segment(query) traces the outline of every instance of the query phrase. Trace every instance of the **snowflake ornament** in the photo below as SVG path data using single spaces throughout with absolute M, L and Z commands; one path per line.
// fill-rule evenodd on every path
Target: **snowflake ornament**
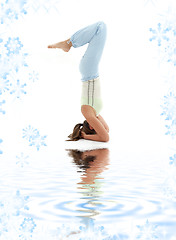
M 28 54 L 21 50 L 18 54 L 13 54 L 13 55 L 9 57 L 8 62 L 10 63 L 8 63 L 10 68 L 15 71 L 18 72 L 20 68 L 21 69 L 23 67 L 28 67 L 27 61 L 26 61 Z
M 158 23 L 158 25 L 157 29 L 154 29 L 150 28 L 149 30 L 153 35 L 149 40 L 151 41 L 156 40 L 158 44 L 158 46 L 161 46 L 163 40 L 165 41 L 169 41 L 169 36 L 168 38 L 167 33 L 172 29 L 168 28 L 170 27 L 164 28 L 163 29 L 161 23 Z
M 19 216 L 21 212 L 22 208 L 24 210 L 29 210 L 29 207 L 27 205 L 29 197 L 30 196 L 25 196 L 21 195 L 20 191 L 18 189 L 15 194 L 4 196 L 2 201 L 1 202 L 1 214 L 9 218 L 13 216 Z
M 30 157 L 29 156 L 25 156 L 24 153 L 22 153 L 18 156 L 16 156 L 17 161 L 16 164 L 23 168 L 24 166 L 29 164 L 30 163 L 26 160 Z
M 15 82 L 10 84 L 10 89 L 11 87 L 10 94 L 14 94 L 15 98 L 21 99 L 21 97 L 22 95 L 27 93 L 24 89 L 27 85 L 26 83 L 22 84 L 21 84 L 19 79 L 18 78 Z
M 23 138 L 24 138 L 30 142 L 30 141 L 36 137 L 39 133 L 40 132 L 36 129 L 34 129 L 30 124 L 27 128 L 23 129 Z
M 16 20 L 21 16 L 23 16 L 23 14 L 27 14 L 26 7 L 26 0 L 4 0 L 6 1 L 1 1 L 2 3 L 0 5 L 0 23 L 2 24 L 6 24 L 10 23 L 15 20 Z
M 34 222 L 33 218 L 24 218 L 24 220 L 20 226 L 21 227 L 20 230 L 32 233 L 34 230 L 36 226 L 35 222 Z
M 29 197 L 30 196 L 25 196 L 21 195 L 20 191 L 18 190 L 17 189 L 16 194 L 13 198 L 13 206 L 15 210 L 15 216 L 19 216 L 20 215 L 20 211 L 21 209 L 28 210 L 29 210 L 29 208 L 26 204 L 28 203 Z
M 23 46 L 23 45 L 19 39 L 19 37 L 13 38 L 9 37 L 8 40 L 4 46 L 6 47 L 7 51 L 7 56 L 10 56 L 14 54 L 19 54 L 20 51 Z
M 25 8 L 26 2 L 28 1 L 24 0 L 7 0 L 6 3 L 9 7 L 8 11 L 7 12 L 9 18 L 12 19 L 18 19 L 20 15 L 25 14 L 27 14 L 27 12 Z
M 28 140 L 29 144 L 29 146 L 35 146 L 37 149 L 38 152 L 40 148 L 42 146 L 47 146 L 45 142 L 45 138 L 48 136 L 44 135 L 46 136 L 41 136 L 38 130 L 36 129 L 35 129 L 29 125 L 30 126 L 25 129 L 23 129 L 23 138 L 27 138 L 25 139 Z
M 20 229 L 19 229 L 21 232 L 20 236 L 19 234 L 19 239 L 22 240 L 28 240 L 32 238 L 32 234 L 36 226 L 35 222 L 34 222 L 33 218 L 24 218 L 24 220 L 20 226 Z
M 33 72 L 29 73 L 29 80 L 33 82 L 36 82 L 39 78 L 39 73 L 35 71 L 31 71 Z
M 158 239 L 157 228 L 159 226 L 152 224 L 147 220 L 145 224 L 140 226 L 137 226 L 137 227 L 139 230 L 140 231 L 137 237 L 137 239 L 147 240 L 151 240 Z
M 29 145 L 30 146 L 35 146 L 37 149 L 38 152 L 40 148 L 42 146 L 47 146 L 45 142 L 45 138 L 48 136 L 40 136 L 40 134 L 39 134 L 34 138 L 32 139 Z
M 9 37 L 5 44 L 0 43 L 0 59 L 1 75 L 4 74 L 10 74 L 8 73 L 12 70 L 14 70 L 17 72 L 22 67 L 27 67 L 28 65 L 26 59 L 29 54 L 24 51 L 22 47 L 23 47 L 23 45 L 18 37 L 15 38 Z

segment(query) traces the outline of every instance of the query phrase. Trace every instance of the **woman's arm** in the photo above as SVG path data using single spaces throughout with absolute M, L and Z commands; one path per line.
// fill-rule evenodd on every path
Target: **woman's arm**
M 107 124 L 101 115 L 99 114 L 97 118 L 98 118 L 98 119 L 103 125 L 109 134 L 109 128 Z
M 109 140 L 109 136 L 108 132 L 104 126 L 101 122 L 102 121 L 98 120 L 96 116 L 93 108 L 88 105 L 82 105 L 81 112 L 82 110 L 82 113 L 86 119 L 88 123 L 92 126 L 96 133 L 95 135 L 86 135 L 85 138 L 86 139 L 97 141 L 108 142 Z
M 101 137 L 100 139 L 100 136 L 97 134 L 90 135 L 86 134 L 83 132 L 82 133 L 82 137 L 87 140 L 97 141 L 106 142 L 108 141 L 103 141 Z

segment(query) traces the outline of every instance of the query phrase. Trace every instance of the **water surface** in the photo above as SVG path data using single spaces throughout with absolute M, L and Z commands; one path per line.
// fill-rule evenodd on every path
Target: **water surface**
M 176 216 L 174 184 L 174 174 L 171 175 L 170 167 L 165 160 L 166 156 L 156 153 L 145 154 L 130 152 L 123 153 L 110 146 L 110 148 L 104 148 L 84 150 L 72 149 L 64 149 L 58 153 L 58 157 L 48 159 L 36 158 L 27 161 L 23 166 L 18 163 L 11 160 L 5 165 L 1 159 L 0 181 L 1 199 L 0 204 L 1 214 L 1 239 L 7 239 L 9 234 L 14 234 L 20 239 L 27 235 L 29 239 L 121 239 L 174 239 L 176 223 Z M 45 233 L 43 237 L 43 227 Z

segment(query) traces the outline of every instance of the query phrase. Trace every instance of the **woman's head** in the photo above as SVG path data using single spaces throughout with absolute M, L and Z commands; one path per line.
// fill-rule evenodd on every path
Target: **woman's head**
M 70 141 L 76 141 L 83 138 L 81 132 L 82 134 L 82 131 L 86 133 L 87 134 L 96 134 L 95 130 L 90 128 L 90 127 L 87 121 L 85 120 L 82 124 L 80 123 L 75 125 L 74 130 L 73 128 L 73 133 L 72 133 L 68 136 L 70 139 Z

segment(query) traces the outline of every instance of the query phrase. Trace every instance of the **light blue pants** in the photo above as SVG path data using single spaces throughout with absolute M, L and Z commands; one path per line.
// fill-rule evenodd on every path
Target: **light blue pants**
M 103 51 L 106 39 L 106 32 L 107 32 L 105 23 L 103 22 L 98 22 L 96 23 L 88 26 L 78 31 L 74 34 L 71 36 L 70 41 L 71 41 L 74 48 L 76 48 L 84 45 L 88 43 L 88 46 L 86 51 L 81 60 L 79 68 L 82 76 L 82 81 L 85 81 L 93 79 L 99 77 L 99 72 L 98 67 L 99 69 L 99 64 Z

